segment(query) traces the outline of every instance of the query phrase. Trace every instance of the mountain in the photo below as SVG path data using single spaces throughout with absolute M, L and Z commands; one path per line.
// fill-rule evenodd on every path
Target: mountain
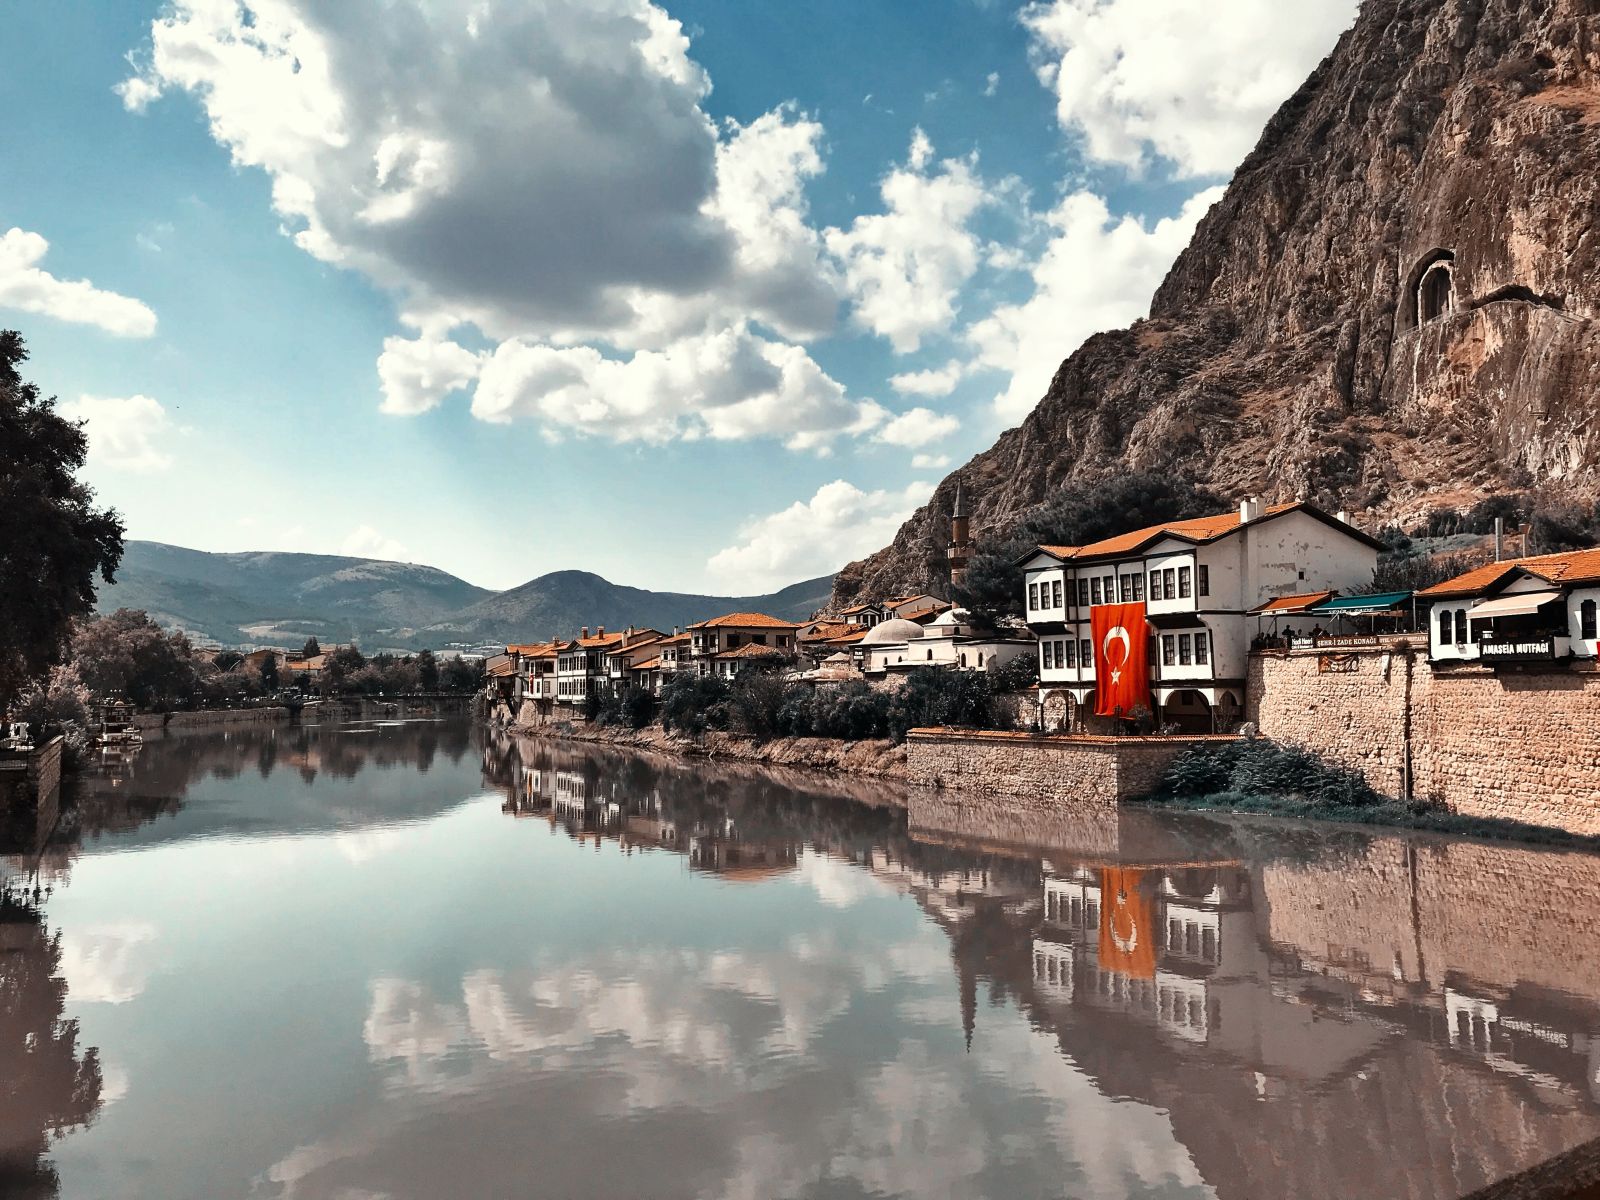
M 362 558 L 277 552 L 211 553 L 147 541 L 128 541 L 115 584 L 101 586 L 96 608 L 105 613 L 123 607 L 143 609 L 162 624 L 226 644 L 269 644 L 297 648 L 312 634 L 324 642 L 355 641 L 369 649 L 438 647 L 449 641 L 512 641 L 541 639 L 577 631 L 583 625 L 672 627 L 729 611 L 756 610 L 801 620 L 829 602 L 832 576 L 806 581 L 765 596 L 730 598 L 655 592 L 613 584 L 594 574 L 576 571 L 555 572 L 498 594 L 431 567 Z
M 225 643 L 257 643 L 299 647 L 310 634 L 326 642 L 357 640 L 371 646 L 391 636 L 395 645 L 407 645 L 410 632 L 494 594 L 430 566 L 349 557 L 277 552 L 208 553 L 154 542 L 128 541 L 115 584 L 101 587 L 96 606 L 103 613 L 121 607 L 142 608 L 161 623 Z
M 665 631 L 727 612 L 755 611 L 800 621 L 827 605 L 832 591 L 832 575 L 792 585 L 776 593 L 742 598 L 656 592 L 611 583 L 596 574 L 580 571 L 562 571 L 546 575 L 499 594 L 488 597 L 446 619 L 420 630 L 418 635 L 442 641 L 533 641 L 576 632 L 581 626 L 621 629 L 631 624 Z
M 1528 487 L 1592 499 L 1600 456 L 1592 399 L 1600 389 L 1600 5 L 1591 0 L 1365 0 L 1353 27 L 1271 122 L 1154 296 L 1149 317 L 1130 328 L 1094 336 L 1066 359 L 1030 417 L 962 468 L 977 536 L 1004 528 L 1065 483 L 1089 484 L 1135 468 L 1188 476 L 1226 495 L 1309 500 L 1332 511 L 1347 509 L 1368 528 Z M 956 485 L 953 474 L 899 531 L 891 546 L 839 572 L 834 603 L 938 586 Z

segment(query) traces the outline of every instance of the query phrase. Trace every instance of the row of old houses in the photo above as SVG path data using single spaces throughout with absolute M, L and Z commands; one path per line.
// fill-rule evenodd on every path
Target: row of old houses
M 756 612 L 733 612 L 668 632 L 631 626 L 621 630 L 583 627 L 575 638 L 511 645 L 486 663 L 487 690 L 517 713 L 529 702 L 541 713 L 576 715 L 596 699 L 634 688 L 659 695 L 667 680 L 681 671 L 730 681 L 750 670 L 782 671 L 789 679 L 821 685 L 859 680 L 889 686 L 915 668 L 992 672 L 1033 650 L 1032 640 L 1020 635 L 998 635 L 976 628 L 961 610 L 930 594 L 920 593 L 852 606 L 835 617 L 795 622 Z

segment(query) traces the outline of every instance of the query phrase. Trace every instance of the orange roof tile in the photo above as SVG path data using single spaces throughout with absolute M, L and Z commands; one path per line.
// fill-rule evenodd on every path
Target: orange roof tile
M 840 636 L 856 628 L 845 622 L 823 622 L 807 633 L 801 635 L 801 641 L 823 641 L 833 637 Z
M 1567 585 L 1600 581 L 1600 547 L 1490 563 L 1417 592 L 1417 597 L 1428 599 L 1469 595 L 1484 591 L 1498 583 L 1508 574 L 1519 569 L 1549 582 Z
M 1328 590 L 1313 593 L 1279 596 L 1260 605 L 1249 611 L 1255 613 L 1278 612 L 1303 609 L 1331 598 L 1334 593 Z
M 554 641 L 536 643 L 507 645 L 506 650 L 507 654 L 518 654 L 524 657 L 554 657 L 560 644 Z
M 634 664 L 630 668 L 635 671 L 646 671 L 660 668 L 661 660 L 659 656 L 643 662 Z
M 869 630 L 865 629 L 857 629 L 856 631 L 836 637 L 827 639 L 828 644 L 840 644 L 857 642 L 864 638 Z
M 772 657 L 785 657 L 778 648 L 751 643 L 747 643 L 739 648 L 717 654 L 716 659 L 734 659 Z
M 739 628 L 772 628 L 795 629 L 799 627 L 796 623 L 784 621 L 764 614 L 751 612 L 741 612 L 722 615 L 689 627 L 693 629 L 730 627 Z
M 884 607 L 879 602 L 864 602 L 841 610 L 841 615 L 848 615 Z
M 685 633 L 661 638 L 657 644 L 658 648 L 687 644 L 690 640 L 690 635 Z
M 1233 532 L 1240 526 L 1240 514 L 1236 509 L 1226 513 L 1153 525 L 1078 547 L 1073 557 L 1086 558 L 1127 553 L 1161 536 L 1171 536 L 1199 542 L 1210 541 Z M 1280 515 L 1305 506 L 1298 504 L 1281 504 L 1264 507 L 1261 519 Z
M 1064 545 L 1040 545 L 1036 549 L 1061 559 L 1070 558 L 1077 554 L 1079 547 Z

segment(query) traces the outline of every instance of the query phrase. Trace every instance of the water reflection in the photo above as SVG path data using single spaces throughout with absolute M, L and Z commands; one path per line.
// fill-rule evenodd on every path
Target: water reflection
M 60 1181 L 49 1155 L 52 1143 L 70 1129 L 89 1123 L 100 1105 L 102 1077 L 96 1049 L 80 1047 L 78 1023 L 63 1017 L 67 989 L 61 971 L 61 935 L 50 932 L 33 897 L 19 890 L 0 886 L 0 1194 L 9 1197 L 47 1197 L 56 1195 Z
M 497 778 L 506 788 L 505 812 L 545 818 L 571 836 L 676 851 L 700 868 L 714 845 L 716 862 L 750 863 L 757 873 L 791 868 L 808 851 L 848 861 L 911 895 L 948 935 L 968 1046 L 981 1011 L 1013 1004 L 1107 1095 L 1141 1101 L 1166 1112 L 1205 1183 L 1222 1196 L 1458 1196 L 1600 1133 L 1600 860 L 1503 846 L 1256 821 L 1122 812 L 1060 819 L 1039 846 L 1040 821 L 997 822 L 980 806 L 914 796 L 909 827 L 857 809 L 863 829 L 783 827 L 787 806 L 752 813 L 746 790 L 703 796 L 703 780 L 631 761 L 608 768 L 603 755 L 529 743 Z
M 1011 821 L 952 799 L 898 794 L 889 786 L 499 737 L 446 721 L 169 737 L 70 794 L 54 838 L 12 847 L 9 867 L 43 889 L 20 938 L 34 961 L 16 1035 L 0 1027 L 0 1055 L 49 1052 L 50 1072 L 0 1074 L 4 1142 L 47 1194 L 58 1171 L 62 1194 L 338 1198 L 532 1195 L 614 1197 L 1453 1197 L 1600 1134 L 1595 1032 L 1600 1026 L 1600 858 L 1254 821 L 1117 812 Z

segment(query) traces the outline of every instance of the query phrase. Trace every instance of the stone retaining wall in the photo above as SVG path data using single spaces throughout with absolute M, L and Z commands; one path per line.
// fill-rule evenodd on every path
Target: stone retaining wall
M 217 710 L 200 710 L 163 713 L 135 714 L 130 721 L 146 736 L 163 731 L 238 724 L 254 724 L 287 720 L 291 710 L 281 706 L 261 706 L 263 707 Z
M 1150 792 L 1173 757 L 1195 745 L 1233 740 L 1210 736 L 1146 738 L 1058 736 L 938 729 L 912 730 L 907 739 L 907 780 L 916 786 L 957 791 L 965 797 L 984 797 L 1003 801 L 1008 813 L 1028 812 L 1047 813 L 1070 807 L 1106 808 Z
M 1374 788 L 1387 795 L 1435 801 L 1465 815 L 1513 819 L 1588 834 L 1600 834 L 1600 675 L 1587 663 L 1545 668 L 1451 667 L 1436 673 L 1422 652 L 1400 649 L 1332 656 L 1303 652 L 1251 656 L 1247 714 L 1267 737 L 1301 745 L 1326 758 L 1361 771 Z

